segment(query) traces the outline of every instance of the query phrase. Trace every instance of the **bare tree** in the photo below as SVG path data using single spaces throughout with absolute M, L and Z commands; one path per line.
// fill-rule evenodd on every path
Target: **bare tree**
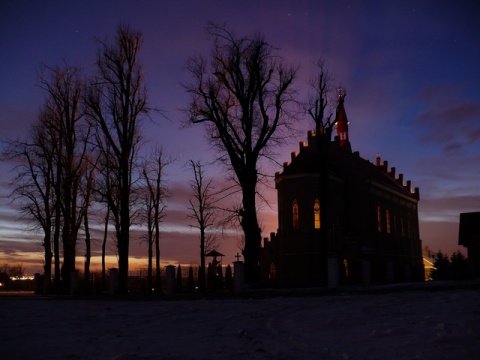
M 83 217 L 85 237 L 85 255 L 84 274 L 85 292 L 88 293 L 90 292 L 90 272 L 91 250 L 91 235 L 89 221 L 89 211 L 91 207 L 92 197 L 93 192 L 94 194 L 95 180 L 95 173 L 96 161 L 92 161 L 92 159 L 88 159 L 90 160 L 84 164 L 85 168 L 83 172 L 83 176 L 81 189 L 81 194 L 83 198 L 84 202 L 82 207 L 83 211 Z
M 68 66 L 51 68 L 43 65 L 40 80 L 40 86 L 47 94 L 37 122 L 32 127 L 30 142 L 11 142 L 11 155 L 21 159 L 22 163 L 17 169 L 16 185 L 14 191 L 21 203 L 20 208 L 24 215 L 28 215 L 44 230 L 45 266 L 45 279 L 51 279 L 52 233 L 55 258 L 55 282 L 57 289 L 60 281 L 60 252 L 59 239 L 61 233 L 63 248 L 63 281 L 65 288 L 69 289 L 70 272 L 75 269 L 75 251 L 78 232 L 81 224 L 83 205 L 79 197 L 80 180 L 84 164 L 89 127 L 83 120 L 82 100 L 83 84 L 79 69 Z M 50 284 L 46 284 L 45 289 L 48 290 Z
M 4 263 L 2 267 L 0 269 L 0 273 L 4 273 L 8 275 L 8 277 L 15 277 L 19 278 L 24 276 L 25 272 L 25 267 L 21 263 L 13 265 L 9 265 L 8 263 Z
M 215 41 L 210 66 L 202 56 L 190 57 L 187 66 L 193 77 L 193 82 L 185 87 L 192 100 L 187 109 L 190 124 L 204 123 L 210 143 L 220 151 L 220 160 L 232 170 L 242 191 L 242 208 L 239 212 L 241 225 L 245 236 L 245 247 L 244 252 L 246 281 L 252 283 L 259 282 L 259 262 L 261 234 L 257 217 L 256 195 L 259 178 L 259 162 L 261 158 L 270 156 L 271 148 L 285 141 L 292 120 L 287 111 L 287 103 L 292 100 L 292 85 L 296 75 L 296 69 L 284 65 L 282 59 L 273 53 L 275 49 L 258 34 L 251 37 L 237 37 L 222 27 L 211 24 L 206 28 Z
M 151 155 L 145 162 L 142 170 L 143 180 L 145 183 L 145 215 L 147 226 L 148 262 L 147 278 L 149 292 L 153 285 L 153 247 L 155 247 L 155 291 L 161 291 L 160 270 L 160 225 L 165 215 L 165 211 L 166 207 L 164 202 L 168 195 L 168 191 L 165 186 L 164 171 L 165 167 L 173 161 L 166 156 L 161 148 L 156 148 Z
M 187 217 L 194 220 L 196 224 L 191 226 L 200 230 L 200 266 L 198 278 L 200 291 L 204 291 L 206 287 L 205 268 L 206 270 L 205 258 L 205 254 L 209 251 L 214 249 L 217 246 L 215 234 L 207 234 L 207 229 L 214 226 L 215 213 L 215 199 L 213 189 L 212 180 L 205 179 L 204 164 L 200 161 L 190 160 L 189 163 L 193 173 L 193 179 L 188 183 L 193 192 L 193 196 L 189 201 L 190 206 L 187 208 L 190 212 Z
M 62 280 L 65 290 L 70 289 L 70 275 L 75 269 L 76 245 L 78 234 L 83 218 L 85 203 L 80 194 L 82 183 L 81 179 L 85 170 L 86 156 L 90 127 L 84 118 L 83 101 L 84 82 L 78 68 L 68 66 L 51 68 L 44 66 L 41 78 L 40 85 L 47 93 L 42 120 L 43 125 L 49 133 L 56 134 L 55 138 L 53 155 L 55 164 L 53 181 L 56 194 L 56 201 L 62 216 L 62 239 L 63 251 Z
M 44 266 L 45 284 L 44 288 L 47 292 L 50 288 L 52 260 L 53 255 L 52 250 L 52 229 L 55 204 L 52 176 L 53 176 L 53 160 L 50 141 L 45 138 L 43 128 L 39 126 L 32 126 L 32 133 L 33 142 L 29 143 L 18 141 L 8 141 L 6 146 L 3 151 L 3 156 L 7 159 L 20 162 L 15 168 L 16 175 L 11 184 L 12 188 L 12 201 L 19 209 L 21 218 L 31 224 L 33 230 L 39 229 L 43 230 Z
M 117 29 L 116 38 L 110 43 L 106 41 L 100 43 L 100 49 L 97 60 L 98 75 L 93 79 L 86 99 L 88 116 L 96 123 L 98 133 L 103 139 L 101 152 L 104 157 L 108 155 L 114 158 L 112 162 L 113 167 L 109 169 L 111 177 L 115 179 L 115 183 L 118 187 L 118 208 L 113 217 L 117 232 L 117 239 L 119 274 L 119 293 L 127 293 L 130 234 L 133 174 L 136 156 L 141 138 L 139 124 L 143 115 L 147 115 L 149 111 L 147 104 L 147 93 L 144 87 L 142 73 L 137 56 L 140 50 L 142 42 L 142 33 L 130 29 L 127 25 L 122 24 Z
M 328 240 L 328 231 L 329 224 L 327 223 L 328 205 L 328 189 L 329 177 L 328 164 L 329 152 L 333 131 L 336 124 L 332 119 L 334 106 L 330 105 L 334 102 L 329 99 L 331 93 L 330 84 L 332 80 L 331 76 L 327 70 L 323 59 L 317 60 L 317 73 L 315 77 L 310 80 L 309 84 L 313 92 L 305 108 L 306 112 L 315 123 L 317 150 L 319 154 L 319 173 L 320 177 L 319 184 L 320 218 L 321 227 L 319 233 L 321 250 L 323 254 L 332 253 L 333 249 Z M 327 274 L 326 265 L 326 261 L 319 265 L 325 267 L 323 273 Z

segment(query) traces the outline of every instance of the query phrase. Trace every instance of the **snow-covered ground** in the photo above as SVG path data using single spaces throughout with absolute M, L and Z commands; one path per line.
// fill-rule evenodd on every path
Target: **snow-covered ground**
M 0 296 L 0 359 L 291 359 L 480 359 L 480 289 L 475 288 L 462 288 L 422 289 L 395 291 L 344 293 L 316 296 L 258 296 L 223 299 L 172 300 L 60 299 L 29 296 Z

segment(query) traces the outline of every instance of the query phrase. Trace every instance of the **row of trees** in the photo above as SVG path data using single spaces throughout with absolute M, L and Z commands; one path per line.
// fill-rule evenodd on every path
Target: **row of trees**
M 141 141 L 140 122 L 153 110 L 149 106 L 141 68 L 137 58 L 142 42 L 142 33 L 133 31 L 127 25 L 120 25 L 113 41 L 100 42 L 95 73 L 89 80 L 83 76 L 79 68 L 70 66 L 54 67 L 42 66 L 40 85 L 47 95 L 38 120 L 32 127 L 27 141 L 9 141 L 4 153 L 7 157 L 18 161 L 17 175 L 13 182 L 15 199 L 23 217 L 43 232 L 45 257 L 44 271 L 47 283 L 50 279 L 53 258 L 55 288 L 60 289 L 60 280 L 65 292 L 70 288 L 70 275 L 75 269 L 77 243 L 81 230 L 85 240 L 85 277 L 89 278 L 91 250 L 91 231 L 89 220 L 92 212 L 97 215 L 103 210 L 105 226 L 102 248 L 102 276 L 105 280 L 105 255 L 108 229 L 110 224 L 114 227 L 119 267 L 119 288 L 122 293 L 127 292 L 128 263 L 131 225 L 136 222 L 144 221 L 148 223 L 148 236 L 149 252 L 154 242 L 158 250 L 158 230 L 164 208 L 162 183 L 163 167 L 168 163 L 161 149 L 154 151 L 149 159 L 138 160 Z M 63 261 L 60 267 L 60 254 L 63 250 Z M 157 250 L 157 264 L 160 257 Z
M 469 279 L 472 275 L 469 268 L 468 259 L 459 251 L 453 253 L 450 257 L 440 251 L 435 255 L 434 268 L 431 272 L 431 276 L 433 280 L 462 280 Z
M 102 248 L 102 277 L 105 278 L 105 255 L 109 226 L 114 229 L 118 260 L 120 293 L 127 293 L 128 267 L 131 225 L 141 223 L 146 225 L 149 260 L 149 289 L 153 284 L 153 252 L 155 256 L 156 283 L 160 284 L 160 224 L 165 213 L 164 167 L 172 161 L 158 148 L 142 159 L 140 150 L 142 143 L 141 122 L 157 110 L 150 105 L 138 56 L 142 43 L 142 34 L 124 25 L 119 25 L 114 41 L 100 41 L 95 74 L 90 78 L 84 78 L 79 68 L 67 66 L 51 68 L 43 65 L 40 83 L 47 95 L 38 120 L 32 127 L 28 141 L 10 141 L 3 154 L 19 161 L 14 187 L 15 198 L 23 216 L 44 233 L 45 279 L 50 280 L 53 259 L 55 285 L 58 289 L 61 279 L 65 290 L 69 289 L 70 273 L 75 270 L 76 249 L 79 232 L 83 232 L 86 252 L 84 274 L 88 277 L 91 248 L 90 216 L 102 214 L 104 225 Z M 261 235 L 257 211 L 258 184 L 266 179 L 260 170 L 262 159 L 271 159 L 275 148 L 292 135 L 299 108 L 293 84 L 297 75 L 297 68 L 286 65 L 260 33 L 250 37 L 236 37 L 223 27 L 211 24 L 206 28 L 215 41 L 210 61 L 199 55 L 188 59 L 187 69 L 192 75 L 192 82 L 184 86 L 192 99 L 185 110 L 188 125 L 203 124 L 212 145 L 218 150 L 219 160 L 232 174 L 232 180 L 242 194 L 242 205 L 228 211 L 239 221 L 244 235 L 245 280 L 253 284 L 259 280 L 259 259 Z M 192 160 L 190 164 L 194 177 L 190 184 L 193 194 L 188 209 L 200 233 L 200 248 L 201 270 L 199 288 L 205 288 L 205 253 L 211 240 L 206 230 L 214 225 L 215 201 L 211 182 L 205 179 L 203 163 Z M 301 110 L 310 114 L 316 124 L 317 133 L 329 141 L 333 126 L 327 113 L 328 74 L 324 71 L 323 62 L 318 62 L 319 76 L 311 84 L 314 91 L 310 101 Z M 60 249 L 63 249 L 63 263 L 60 267 Z

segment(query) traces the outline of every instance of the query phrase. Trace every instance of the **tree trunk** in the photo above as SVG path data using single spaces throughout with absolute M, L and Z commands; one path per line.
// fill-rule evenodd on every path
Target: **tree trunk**
M 121 194 L 120 225 L 120 236 L 117 240 L 118 250 L 119 280 L 119 294 L 124 295 L 128 293 L 129 248 L 129 236 L 130 218 L 129 199 L 130 195 L 129 190 L 130 189 L 129 182 L 129 175 L 128 167 L 121 169 L 123 170 L 122 187 L 125 192 Z
M 54 240 L 54 250 L 55 264 L 54 268 L 55 268 L 54 286 L 57 293 L 60 291 L 61 272 L 60 265 L 60 224 L 61 220 L 59 207 L 57 203 L 57 208 L 55 213 Z
M 148 237 L 148 259 L 147 280 L 147 292 L 151 293 L 153 286 L 153 241 L 154 241 L 153 237 L 153 233 L 151 230 L 151 224 L 149 224 Z
M 331 127 L 326 127 L 322 133 L 317 126 L 317 146 L 319 154 L 319 172 L 320 178 L 319 185 L 320 219 L 321 227 L 319 232 L 320 236 L 320 241 L 321 263 L 319 264 L 322 274 L 322 282 L 326 284 L 328 279 L 328 262 L 327 264 L 329 254 L 332 250 L 328 240 L 328 230 L 329 226 L 327 214 L 329 213 L 328 194 L 328 185 L 329 181 L 328 170 L 328 166 L 329 150 L 332 130 Z
M 260 256 L 261 234 L 261 230 L 258 225 L 256 209 L 256 175 L 252 179 L 242 184 L 243 204 L 243 210 L 241 224 L 244 232 L 245 240 L 244 258 L 245 260 L 245 282 L 254 285 L 258 285 L 260 280 L 259 264 Z
M 161 281 L 160 260 L 160 233 L 158 221 L 158 215 L 156 219 L 155 230 L 155 240 L 156 260 L 156 270 L 155 291 L 157 292 L 161 292 Z
M 48 230 L 45 233 L 44 244 L 45 254 L 44 277 L 44 281 L 43 288 L 44 294 L 48 294 L 50 292 L 51 284 L 51 275 L 52 259 L 53 253 L 52 255 L 51 244 L 51 232 L 52 231 Z
M 102 260 L 102 289 L 105 290 L 106 288 L 106 266 L 105 262 L 106 250 L 106 245 L 108 233 L 108 229 L 109 217 L 110 208 L 107 204 L 107 207 L 105 219 L 104 234 L 102 244 L 102 252 L 101 256 Z
M 206 289 L 206 282 L 205 271 L 206 267 L 205 260 L 205 230 L 202 226 L 200 229 L 200 257 L 201 263 L 198 275 L 198 281 L 199 291 L 205 291 Z
M 91 290 L 90 287 L 90 272 L 91 250 L 91 243 L 89 227 L 88 218 L 87 214 L 85 213 L 84 221 L 85 231 L 85 237 L 86 251 L 85 258 L 84 275 L 85 289 L 85 293 L 89 294 Z

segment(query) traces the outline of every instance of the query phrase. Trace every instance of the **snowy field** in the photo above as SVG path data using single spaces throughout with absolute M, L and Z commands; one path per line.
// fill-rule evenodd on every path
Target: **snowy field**
M 421 289 L 394 291 L 346 293 L 311 296 L 244 296 L 240 298 L 218 299 L 175 300 L 59 299 L 30 296 L 0 296 L 0 359 L 253 359 L 476 359 L 480 359 L 480 287 L 466 288 Z

